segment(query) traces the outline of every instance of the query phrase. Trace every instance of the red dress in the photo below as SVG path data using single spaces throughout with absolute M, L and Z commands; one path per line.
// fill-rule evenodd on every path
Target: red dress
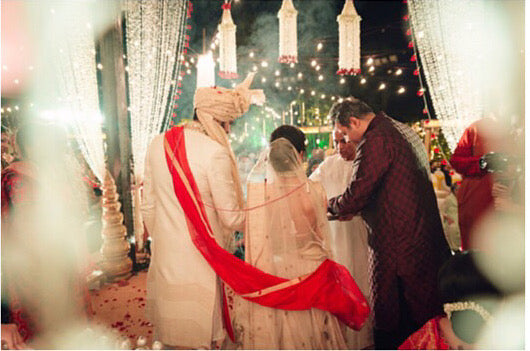
M 27 163 L 22 161 L 15 161 L 2 171 L 1 180 L 1 202 L 2 224 L 2 253 L 4 253 L 4 245 L 9 226 L 10 214 L 15 207 L 33 201 L 32 196 L 35 185 L 35 179 L 33 175 L 33 167 Z M 23 306 L 19 297 L 19 288 L 13 284 L 14 279 L 9 279 L 9 272 L 2 271 L 2 281 L 3 299 L 7 300 L 1 302 L 9 307 L 9 321 L 16 324 L 19 333 L 22 337 L 24 341 L 30 340 L 37 330 L 35 321 Z
M 456 171 L 462 175 L 463 179 L 457 193 L 459 224 L 461 234 L 462 246 L 462 250 L 468 250 L 473 248 L 472 232 L 475 226 L 484 215 L 493 208 L 493 200 L 492 193 L 493 179 L 492 175 L 485 170 L 480 169 L 479 164 L 480 158 L 487 153 L 492 152 L 501 152 L 506 150 L 506 145 L 510 139 L 502 137 L 503 133 L 499 132 L 503 129 L 497 122 L 491 119 L 482 119 L 471 124 L 464 132 L 450 160 L 451 165 Z
M 437 316 L 426 323 L 418 330 L 406 339 L 398 349 L 401 350 L 446 350 L 451 349 L 444 339 L 440 329 L 439 322 L 443 316 Z
M 3 170 L 1 174 L 2 248 L 2 260 L 6 257 L 5 253 L 10 249 L 10 243 L 17 240 L 18 231 L 12 226 L 17 220 L 13 214 L 14 210 L 28 205 L 32 206 L 38 201 L 36 196 L 39 184 L 37 173 L 35 168 L 31 163 L 23 161 L 15 161 Z M 25 342 L 43 330 L 40 318 L 36 313 L 36 308 L 27 305 L 28 297 L 34 297 L 33 286 L 27 279 L 22 279 L 8 269 L 2 261 L 2 304 L 8 307 L 9 322 L 16 324 L 19 333 Z M 81 319 L 92 314 L 89 294 L 83 275 L 75 274 L 66 278 L 68 283 L 74 291 L 72 295 Z

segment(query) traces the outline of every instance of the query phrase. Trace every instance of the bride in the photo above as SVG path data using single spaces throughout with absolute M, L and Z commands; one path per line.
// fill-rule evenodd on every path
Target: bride
M 249 210 L 247 218 L 245 244 L 245 261 L 267 273 L 289 279 L 302 278 L 315 271 L 324 260 L 331 258 L 328 246 L 329 230 L 326 215 L 326 198 L 324 190 L 320 184 L 309 181 L 306 176 L 301 161 L 301 153 L 286 138 L 278 138 L 271 143 L 268 153 L 264 154 L 249 176 L 247 198 Z M 297 311 L 270 308 L 236 298 L 234 315 L 236 334 L 244 349 L 347 349 L 343 333 L 345 327 L 331 313 L 315 308 Z M 299 295 L 292 299 L 300 299 Z

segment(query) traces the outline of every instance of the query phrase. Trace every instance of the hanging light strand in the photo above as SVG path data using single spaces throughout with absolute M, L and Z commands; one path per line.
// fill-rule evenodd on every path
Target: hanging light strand
M 54 37 L 53 46 L 59 55 L 55 55 L 58 69 L 57 100 L 58 110 L 54 111 L 59 119 L 61 114 L 68 118 L 67 124 L 72 130 L 81 152 L 90 168 L 99 181 L 103 181 L 105 165 L 102 133 L 101 126 L 101 116 L 99 112 L 94 36 L 92 27 L 87 24 L 89 20 L 86 11 L 79 11 L 79 15 L 72 21 L 68 21 L 68 15 L 64 18 L 62 31 L 68 35 Z
M 165 129 L 169 123 L 172 109 L 167 106 L 169 96 L 173 94 L 175 88 L 173 83 L 180 72 L 182 63 L 180 59 L 182 53 L 186 21 L 186 12 L 188 5 L 188 1 L 158 1 L 150 0 L 146 1 L 126 0 L 124 4 L 127 22 L 126 33 L 128 63 L 131 127 L 131 136 L 134 171 L 137 181 L 142 177 L 144 170 L 144 158 L 150 140 L 163 129 L 162 123 L 166 121 Z

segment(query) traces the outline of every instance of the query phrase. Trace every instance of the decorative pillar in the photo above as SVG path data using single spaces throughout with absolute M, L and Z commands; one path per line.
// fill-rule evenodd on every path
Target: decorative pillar
M 278 61 L 281 63 L 297 63 L 297 11 L 294 7 L 292 0 L 283 0 L 282 5 L 277 15 L 279 19 L 279 57 Z
M 127 230 L 123 223 L 123 215 L 120 211 L 121 205 L 114 180 L 108 171 L 106 173 L 102 188 L 103 193 L 102 204 L 102 233 L 103 243 L 100 251 L 102 255 L 102 269 L 105 273 L 108 280 L 110 281 L 127 278 L 131 274 L 132 268 L 132 260 L 128 257 L 129 251 L 129 244 L 126 238 Z
M 337 21 L 339 24 L 339 58 L 337 75 L 353 75 L 361 73 L 360 56 L 360 24 L 361 18 L 356 11 L 352 0 L 346 0 L 341 14 L 337 17 Z
M 113 27 L 108 29 L 97 42 L 97 51 L 104 69 L 99 71 L 98 82 L 100 86 L 99 92 L 100 108 L 105 117 L 106 145 L 106 163 L 107 169 L 117 184 L 117 190 L 121 199 L 124 218 L 124 224 L 127 229 L 127 237 L 134 241 L 133 194 L 131 134 L 130 121 L 127 108 L 128 94 L 126 84 L 126 74 L 124 61 L 123 28 L 123 18 L 118 18 Z M 132 257 L 134 264 L 137 258 L 134 251 Z

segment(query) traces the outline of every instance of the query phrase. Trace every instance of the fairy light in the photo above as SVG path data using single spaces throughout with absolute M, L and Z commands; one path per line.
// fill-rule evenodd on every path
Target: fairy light
M 55 110 L 49 111 L 48 116 L 67 125 L 70 129 L 78 144 L 82 155 L 98 180 L 103 181 L 105 165 L 103 142 L 101 127 L 102 117 L 99 112 L 99 104 L 97 78 L 96 71 L 103 68 L 102 63 L 96 64 L 95 55 L 94 33 L 92 27 L 78 25 L 78 23 L 86 23 L 89 15 L 84 11 L 80 11 L 75 18 L 64 16 L 53 24 L 61 26 L 61 32 L 67 34 L 50 39 L 50 46 L 51 50 L 62 54 L 56 56 L 57 71 L 56 97 L 58 102 Z
M 404 87 L 400 87 L 397 92 L 398 94 L 402 94 L 405 93 L 406 89 Z
M 374 61 L 372 57 L 371 57 L 367 59 L 366 64 L 368 66 L 372 65 Z
M 382 83 L 380 84 L 378 89 L 380 90 L 384 90 L 386 88 L 386 84 L 384 83 Z
M 254 58 L 254 52 L 251 51 L 249 54 L 250 59 L 251 58 Z
M 276 82 L 275 85 L 276 88 L 279 88 L 280 87 L 280 83 L 278 82 Z
M 304 89 L 300 89 L 300 93 L 303 94 L 305 93 L 305 90 Z
M 401 75 L 402 73 L 402 69 L 400 68 L 396 70 L 395 75 Z
M 463 131 L 469 124 L 482 115 L 483 92 L 489 86 L 483 82 L 501 67 L 501 63 L 486 65 L 477 53 L 504 52 L 502 46 L 507 38 L 499 38 L 500 31 L 495 26 L 495 22 L 486 20 L 485 3 L 468 0 L 440 2 L 436 7 L 419 1 L 411 0 L 408 4 L 411 21 L 411 32 L 414 38 L 414 55 L 420 55 L 422 66 L 421 75 L 419 80 L 421 89 L 416 94 L 425 100 L 422 78 L 427 82 L 433 106 L 450 149 L 454 149 Z M 417 68 L 415 75 L 421 74 L 416 60 Z M 496 43 L 493 50 L 491 42 Z M 491 55 L 491 60 L 496 59 Z M 443 90 L 438 89 L 445 86 Z
M 167 97 L 174 96 L 178 87 L 170 84 L 173 80 L 182 78 L 180 74 L 183 60 L 171 60 L 172 57 L 183 57 L 184 39 L 188 1 L 180 2 L 166 2 L 126 0 L 124 6 L 126 21 L 126 36 L 127 46 L 136 48 L 128 51 L 129 79 L 129 90 L 131 105 L 131 141 L 135 175 L 139 180 L 143 175 L 146 150 L 151 139 L 161 131 L 167 129 L 171 120 L 172 109 L 166 109 Z M 153 55 L 153 52 L 166 52 L 168 50 L 175 55 Z M 133 44 L 137 42 L 141 43 L 137 47 Z M 192 57 L 189 62 L 196 63 Z
M 299 78 L 297 79 L 302 79 L 303 77 L 303 76 L 302 72 L 299 72 L 297 76 Z
M 364 78 L 363 77 L 360 81 L 360 84 L 365 84 L 367 80 Z
M 324 77 L 323 75 L 319 75 L 318 78 L 319 81 L 321 81 L 325 78 Z
M 374 72 L 375 68 L 374 66 L 370 66 L 369 68 L 369 72 Z
M 288 86 L 287 90 L 290 91 L 292 90 L 292 87 L 290 86 Z
M 317 65 L 317 61 L 316 60 L 312 60 L 311 62 L 311 66 L 314 67 Z
M 313 90 L 312 92 L 311 90 L 311 95 L 314 96 L 315 96 L 316 92 Z
M 294 63 L 290 63 L 290 68 L 294 68 L 295 66 L 295 64 Z
M 320 71 L 321 67 L 322 66 L 318 65 L 315 67 L 316 71 Z
M 341 78 L 339 82 L 341 84 L 345 84 L 346 81 L 345 78 Z
M 280 76 L 280 71 L 278 70 L 275 71 L 275 76 Z
M 325 99 L 326 95 L 324 94 L 322 94 L 321 97 L 321 99 Z
M 318 51 L 322 50 L 323 46 L 323 44 L 322 43 L 318 43 L 317 47 L 317 51 Z
M 262 83 L 266 83 L 267 79 L 264 77 L 262 77 L 261 81 Z

